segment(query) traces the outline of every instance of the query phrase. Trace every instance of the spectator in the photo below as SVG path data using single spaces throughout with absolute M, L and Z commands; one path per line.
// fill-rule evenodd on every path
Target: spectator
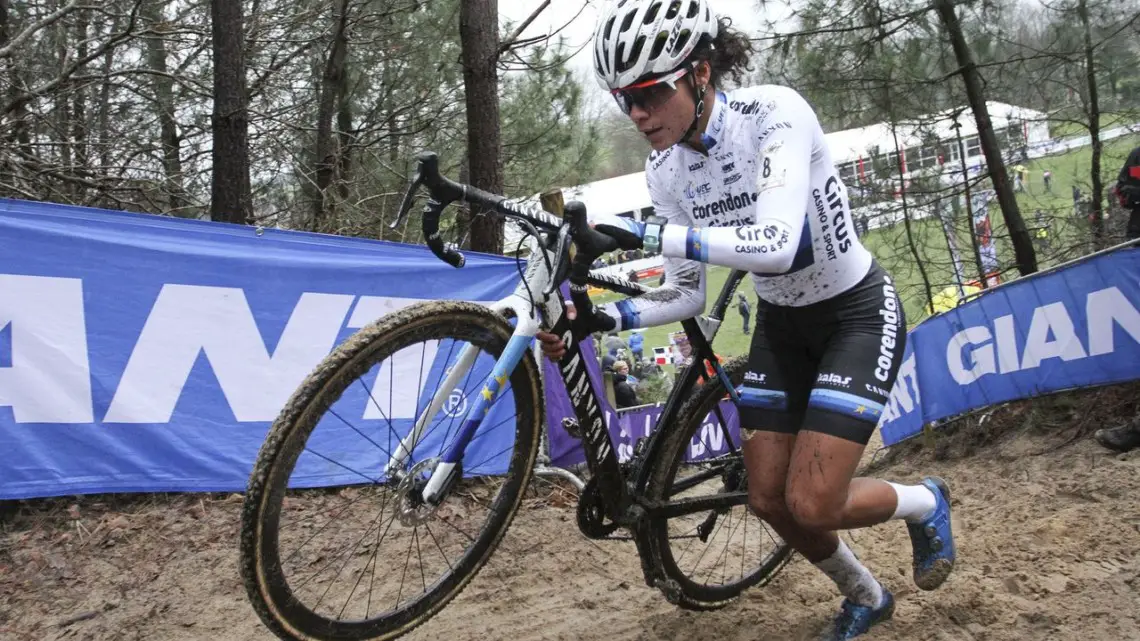
M 603 341 L 603 347 L 607 353 L 616 357 L 619 350 L 628 349 L 627 344 L 620 337 L 617 331 L 611 330 Z
M 636 270 L 630 270 L 628 274 L 628 280 L 636 284 L 639 280 L 638 274 Z
M 661 367 L 652 359 L 646 358 L 637 363 L 635 373 L 639 379 L 649 379 L 661 374 Z
M 602 357 L 602 371 L 612 371 L 615 364 L 617 360 L 614 354 L 607 352 Z
M 743 333 L 747 336 L 750 332 L 750 324 L 751 308 L 744 294 L 738 294 L 738 310 L 743 320 Z
M 641 363 L 643 356 L 643 346 L 644 338 L 641 332 L 634 332 L 630 337 L 628 343 L 631 352 L 635 363 Z
M 1044 170 L 1043 175 L 1044 184 L 1045 188 L 1048 193 L 1052 193 L 1051 187 L 1052 179 L 1052 172 L 1049 170 Z
M 1136 147 L 1130 154 L 1120 172 L 1115 189 L 1122 207 L 1130 212 L 1126 233 L 1129 240 L 1140 238 L 1140 147 Z
M 1049 223 L 1041 209 L 1036 210 L 1034 219 L 1035 225 L 1035 236 L 1041 250 L 1046 251 L 1050 249 L 1049 230 Z
M 1120 172 L 1115 190 L 1122 206 L 1131 211 L 1126 232 L 1128 240 L 1140 239 L 1140 147 L 1136 147 L 1130 154 Z M 1106 448 L 1121 452 L 1127 452 L 1140 446 L 1140 415 L 1125 424 L 1109 429 L 1097 430 L 1094 435 L 1095 440 Z
M 618 409 L 637 406 L 639 402 L 635 391 L 629 380 L 629 365 L 624 361 L 616 361 L 614 364 L 614 375 L 613 380 L 615 401 Z

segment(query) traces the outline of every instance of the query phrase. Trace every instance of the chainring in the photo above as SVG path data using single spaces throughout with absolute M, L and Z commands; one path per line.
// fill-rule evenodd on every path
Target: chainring
M 580 531 L 589 538 L 596 539 L 602 539 L 607 538 L 621 526 L 606 517 L 604 501 L 595 478 L 591 478 L 587 482 L 579 497 L 577 509 L 577 521 Z

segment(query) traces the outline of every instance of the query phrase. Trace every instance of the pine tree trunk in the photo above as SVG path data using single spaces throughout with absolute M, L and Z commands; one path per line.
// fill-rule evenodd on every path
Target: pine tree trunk
M 1010 233 L 1019 272 L 1023 276 L 1037 271 L 1037 262 L 1032 240 L 1019 210 L 986 106 L 982 80 L 971 51 L 967 43 L 952 0 L 937 0 L 936 8 L 951 41 L 964 83 L 968 100 L 976 120 L 980 142 L 1006 226 Z
M 156 101 L 156 107 L 160 128 L 160 140 L 165 188 L 168 210 L 176 215 L 189 215 L 183 184 L 183 173 L 180 149 L 180 138 L 174 114 L 175 110 L 173 86 L 173 80 L 168 74 L 166 43 L 161 34 L 166 30 L 163 9 L 168 0 L 147 0 L 143 5 L 143 16 L 149 24 L 150 28 L 159 34 L 146 37 L 147 65 L 158 72 L 151 77 Z
M 212 117 L 213 149 L 213 174 L 210 212 L 212 220 L 243 224 L 253 220 L 248 139 L 248 101 L 244 52 L 243 9 L 241 0 L 211 0 L 214 76 L 214 103 Z
M 500 156 L 501 152 L 497 63 L 499 43 L 497 7 L 497 0 L 462 0 L 460 12 L 460 33 L 462 44 L 468 137 L 468 161 L 470 182 L 473 186 L 495 194 L 503 193 L 503 180 Z M 476 216 L 472 223 L 470 248 L 475 251 L 491 253 L 502 253 L 503 237 L 502 221 L 496 215 Z
M 333 120 L 337 110 L 337 96 L 342 86 L 347 52 L 346 32 L 349 0 L 340 0 L 336 6 L 334 17 L 337 21 L 331 49 L 322 75 L 318 111 L 317 136 L 314 153 L 315 179 L 315 191 L 311 212 L 313 229 L 323 229 L 324 221 L 332 215 L 335 207 L 330 189 L 336 172 L 337 164 L 336 142 L 333 135 Z
M 1090 213 L 1092 220 L 1093 240 L 1097 249 L 1105 245 L 1105 235 L 1103 215 L 1103 185 L 1101 177 L 1101 159 L 1103 144 L 1100 138 L 1100 113 L 1095 66 L 1095 52 L 1093 46 L 1089 18 L 1087 0 L 1079 0 L 1077 10 L 1083 32 L 1086 75 L 1088 94 L 1087 106 L 1089 121 L 1089 130 L 1092 144 L 1091 165 L 1091 180 Z
M 76 175 L 86 180 L 91 179 L 94 175 L 90 166 L 88 143 L 87 95 L 88 87 L 78 87 L 75 91 L 71 124 L 72 126 L 71 136 L 73 143 L 75 170 Z M 84 9 L 77 12 L 77 21 L 75 31 L 75 38 L 78 43 L 77 58 L 87 58 L 89 52 L 87 41 L 90 22 L 90 10 Z M 75 192 L 78 201 L 82 202 L 84 194 L 86 188 L 77 182 L 75 186 Z

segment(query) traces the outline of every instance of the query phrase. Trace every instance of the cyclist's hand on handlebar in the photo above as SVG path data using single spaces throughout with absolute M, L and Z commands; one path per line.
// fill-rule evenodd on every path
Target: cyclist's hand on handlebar
M 607 235 L 615 240 L 619 248 L 629 250 L 642 248 L 645 231 L 645 224 L 629 218 L 611 215 L 603 215 L 596 218 L 593 225 L 594 229 Z

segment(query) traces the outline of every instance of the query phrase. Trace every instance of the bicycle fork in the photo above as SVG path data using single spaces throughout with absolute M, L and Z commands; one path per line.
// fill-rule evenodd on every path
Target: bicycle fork
M 519 321 L 511 338 L 480 388 L 480 392 L 455 437 L 444 449 L 423 490 L 422 501 L 432 505 L 438 504 L 463 471 L 461 463 L 465 451 L 492 407 L 504 389 L 509 378 L 529 349 L 538 327 L 537 320 L 526 316 L 516 315 Z M 385 473 L 390 479 L 402 480 L 407 473 L 409 457 L 422 438 L 425 430 L 473 366 L 480 351 L 475 345 L 466 345 L 461 353 L 455 365 L 435 393 L 427 407 L 418 418 L 411 431 L 397 446 L 385 468 Z M 510 303 L 505 303 L 492 309 L 499 312 L 511 307 Z

